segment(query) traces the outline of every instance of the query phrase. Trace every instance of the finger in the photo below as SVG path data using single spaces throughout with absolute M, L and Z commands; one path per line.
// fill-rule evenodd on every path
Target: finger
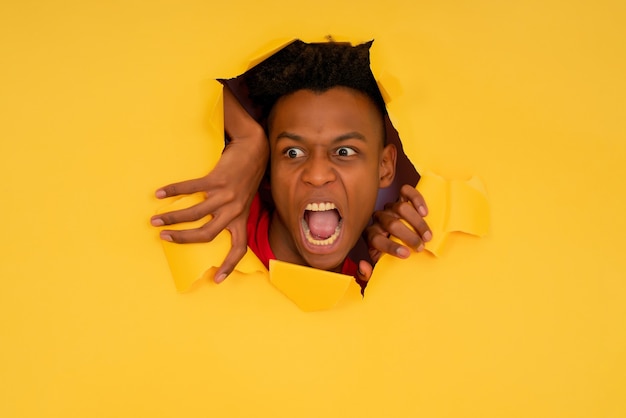
M 382 235 L 387 238 L 390 235 L 385 231 L 383 230 L 379 223 L 374 223 L 366 228 L 364 236 L 365 239 L 368 244 L 368 252 L 373 263 L 376 264 L 379 260 L 383 253 L 378 249 L 373 247 L 372 243 L 377 235 Z
M 203 218 L 211 214 L 218 219 L 222 214 L 225 219 L 223 226 L 243 213 L 246 208 L 246 203 L 239 200 L 234 200 L 234 195 L 230 193 L 209 193 L 203 201 L 187 208 L 152 216 L 151 223 L 154 226 L 170 225 L 185 222 L 195 221 Z
M 231 232 L 232 243 L 231 248 L 224 261 L 216 273 L 214 280 L 217 284 L 223 282 L 232 272 L 236 266 L 246 253 L 247 249 L 247 237 L 246 224 L 238 221 L 235 224 L 228 227 Z
M 428 209 L 424 198 L 421 193 L 411 186 L 406 184 L 401 187 L 400 191 L 401 201 L 410 201 L 416 209 L 421 216 L 428 216 Z
M 199 178 L 176 183 L 170 184 L 159 189 L 155 192 L 155 196 L 160 199 L 168 197 L 177 196 L 183 194 L 190 194 L 205 190 L 206 188 L 205 181 L 205 177 Z
M 427 242 L 432 239 L 432 233 L 425 220 L 415 209 L 414 204 L 406 202 L 408 203 L 403 203 L 397 204 L 395 209 L 396 213 L 412 227 L 420 236 L 422 241 Z M 401 236 L 395 235 L 399 238 L 403 238 Z
M 377 249 L 373 248 L 374 247 L 369 247 L 368 249 L 368 253 L 373 263 L 376 264 L 380 259 L 383 253 Z
M 423 250 L 423 241 L 421 237 L 412 227 L 408 221 L 402 219 L 398 214 L 388 211 L 382 211 L 375 213 L 376 223 L 377 221 L 385 231 L 394 236 L 408 246 L 418 251 Z M 396 212 L 400 211 L 399 207 L 403 206 L 410 207 L 410 210 L 407 210 L 407 216 L 412 215 L 416 215 L 418 219 L 417 220 L 413 219 L 413 223 L 421 220 L 410 203 L 397 203 L 395 210 Z
M 161 239 L 171 242 L 182 243 L 180 244 L 189 243 L 193 243 L 210 242 L 224 229 L 225 225 L 222 225 L 216 222 L 218 218 L 215 218 L 209 222 L 208 222 L 199 228 L 182 230 L 161 230 L 160 235 Z
M 359 262 L 357 274 L 359 280 L 364 282 L 368 282 L 371 277 L 373 270 L 373 268 L 371 264 L 365 260 L 362 260 Z
M 380 252 L 392 255 L 396 257 L 404 259 L 410 257 L 410 252 L 409 248 L 391 240 L 390 238 L 383 235 L 376 235 L 370 238 L 369 244 L 370 246 Z
M 197 204 L 187 208 L 152 216 L 151 220 L 151 224 L 158 227 L 161 226 L 194 221 L 201 219 L 210 214 L 220 207 L 221 203 L 214 200 L 207 199 Z

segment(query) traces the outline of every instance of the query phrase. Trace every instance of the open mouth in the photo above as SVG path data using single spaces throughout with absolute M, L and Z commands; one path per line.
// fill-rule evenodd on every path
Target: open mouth
M 337 239 L 340 234 L 342 223 L 342 219 L 336 207 L 333 203 L 325 202 L 321 203 L 311 203 L 306 206 L 302 222 L 305 237 L 308 242 L 317 246 L 328 246 L 333 244 Z

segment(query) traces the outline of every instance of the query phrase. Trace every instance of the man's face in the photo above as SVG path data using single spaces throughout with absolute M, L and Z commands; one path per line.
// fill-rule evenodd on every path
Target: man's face
M 271 158 L 271 189 L 276 208 L 270 227 L 270 244 L 276 257 L 281 260 L 327 270 L 339 270 L 349 251 L 355 244 L 372 215 L 379 187 L 386 187 L 392 182 L 395 170 L 395 148 L 391 146 L 383 147 L 383 128 L 381 114 L 365 94 L 343 87 L 335 87 L 323 93 L 301 90 L 283 97 L 276 103 L 269 121 L 269 134 Z

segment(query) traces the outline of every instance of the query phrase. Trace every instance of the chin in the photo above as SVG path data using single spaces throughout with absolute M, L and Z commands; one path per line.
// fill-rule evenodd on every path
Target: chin
M 305 260 L 309 266 L 318 269 L 328 271 L 333 271 L 337 272 L 341 271 L 345 258 L 347 257 L 347 252 L 344 256 L 332 254 L 319 255 L 304 257 Z
M 349 252 L 349 249 L 345 249 L 341 239 L 340 239 L 332 245 L 324 246 L 316 246 L 311 244 L 305 240 L 301 240 L 300 255 L 308 266 L 321 270 L 332 271 L 340 271 Z

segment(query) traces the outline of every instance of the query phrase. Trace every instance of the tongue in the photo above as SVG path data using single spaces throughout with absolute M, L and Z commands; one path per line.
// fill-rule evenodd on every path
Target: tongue
M 334 210 L 330 210 L 326 211 L 312 211 L 308 212 L 308 225 L 312 236 L 319 239 L 326 239 L 333 235 L 339 223 L 339 218 L 337 212 Z

